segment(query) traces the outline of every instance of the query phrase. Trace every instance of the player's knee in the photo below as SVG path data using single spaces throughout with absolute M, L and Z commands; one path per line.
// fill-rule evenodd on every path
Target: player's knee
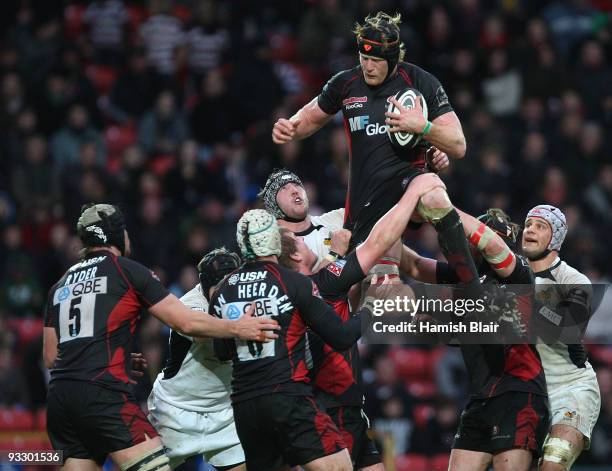
M 569 441 L 562 438 L 548 436 L 545 441 L 543 448 L 543 457 L 542 457 L 540 469 L 544 471 L 568 471 L 578 457 L 581 451 L 576 445 Z
M 433 173 L 425 173 L 415 177 L 410 183 L 408 187 L 408 191 L 421 197 L 427 193 L 437 188 L 444 190 L 446 190 L 446 186 L 439 176 Z
M 419 200 L 417 207 L 418 212 L 423 218 L 429 222 L 433 222 L 438 221 L 452 211 L 453 207 L 444 188 L 437 187 L 425 193 Z
M 171 471 L 168 457 L 165 455 L 163 447 L 160 446 L 154 449 L 145 451 L 142 455 L 120 465 L 121 471 Z

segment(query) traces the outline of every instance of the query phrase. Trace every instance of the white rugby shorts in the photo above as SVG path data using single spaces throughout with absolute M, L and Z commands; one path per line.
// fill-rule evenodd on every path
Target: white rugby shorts
M 152 393 L 148 400 L 149 413 L 148 418 L 159 434 L 166 449 L 166 454 L 170 460 L 170 465 L 173 469 L 179 465 L 191 456 L 201 454 L 205 460 L 214 466 L 220 467 L 234 465 L 245 461 L 245 456 L 237 434 L 231 405 L 228 401 L 227 407 L 220 411 L 204 413 L 185 410 L 154 398 Z

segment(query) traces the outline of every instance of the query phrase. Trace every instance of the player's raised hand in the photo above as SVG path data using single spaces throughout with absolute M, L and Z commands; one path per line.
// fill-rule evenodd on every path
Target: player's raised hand
M 352 233 L 346 229 L 338 229 L 340 230 L 333 231 L 331 235 L 331 243 L 330 250 L 342 256 L 346 254 L 349 244 Z
M 449 166 L 449 159 L 447 154 L 432 146 L 427 150 L 426 155 L 426 160 L 429 170 L 437 173 Z
M 251 340 L 263 342 L 278 338 L 278 336 L 274 331 L 281 328 L 276 321 L 268 317 L 253 317 L 255 309 L 255 303 L 252 303 L 247 310 L 234 325 L 236 337 L 245 340 Z
M 291 120 L 283 118 L 279 118 L 274 125 L 272 132 L 272 139 L 275 144 L 284 144 L 293 140 L 295 136 L 298 127 L 300 123 L 300 120 Z
M 400 113 L 385 112 L 386 119 L 385 122 L 389 127 L 390 132 L 406 132 L 414 134 L 418 134 L 422 132 L 428 122 L 424 117 L 421 102 L 419 99 L 415 100 L 415 108 L 406 108 L 394 97 L 392 97 L 388 100 L 393 103 L 397 108 Z

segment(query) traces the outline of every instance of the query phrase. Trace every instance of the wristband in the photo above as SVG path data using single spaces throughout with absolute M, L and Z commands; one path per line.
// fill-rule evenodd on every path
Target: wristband
M 339 254 L 331 250 L 330 250 L 328 254 L 324 258 L 332 263 L 333 263 L 339 258 Z
M 433 124 L 429 121 L 428 120 L 425 126 L 420 134 L 421 136 L 425 136 L 430 132 L 432 125 Z

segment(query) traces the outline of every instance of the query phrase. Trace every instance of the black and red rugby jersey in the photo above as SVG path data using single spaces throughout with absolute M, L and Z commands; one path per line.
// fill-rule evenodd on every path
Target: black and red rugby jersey
M 517 391 L 527 392 L 542 395 L 547 395 L 546 382 L 541 360 L 534 344 L 523 344 L 473 345 L 465 344 L 460 346 L 471 382 L 471 399 L 481 399 L 497 396 L 506 392 Z M 482 283 L 492 282 L 502 284 L 503 287 L 516 293 L 522 317 L 528 328 L 533 310 L 533 287 L 535 280 L 534 275 L 526 259 L 520 255 L 516 255 L 516 267 L 510 276 L 506 278 L 501 278 L 490 268 L 483 274 Z
M 45 314 L 45 326 L 54 328 L 59 342 L 57 359 L 50 373 L 51 381 L 63 379 L 86 381 L 114 390 L 129 392 L 128 376 L 131 360 L 131 341 L 142 309 L 152 306 L 167 296 L 167 291 L 153 272 L 137 262 L 124 257 L 118 257 L 108 250 L 93 251 L 80 262 L 71 267 L 49 291 Z
M 354 211 L 384 192 L 389 181 L 409 175 L 414 166 L 423 167 L 425 163 L 425 141 L 414 149 L 393 147 L 387 133 L 385 113 L 388 105 L 387 99 L 403 89 L 412 88 L 419 90 L 426 100 L 428 111 L 428 120 L 432 121 L 444 114 L 453 111 L 443 87 L 436 77 L 411 63 L 399 62 L 397 73 L 375 88 L 366 84 L 360 66 L 340 72 L 329 80 L 318 97 L 318 105 L 325 113 L 333 115 L 341 110 L 344 118 L 344 126 L 349 147 L 350 171 L 346 206 Z M 356 218 L 357 214 L 348 214 L 344 217 Z
M 308 338 L 313 361 L 312 377 L 316 395 L 326 407 L 353 406 L 361 406 L 363 402 L 363 395 L 360 358 L 356 343 L 350 349 L 340 352 L 335 350 L 312 331 L 308 331 Z M 351 316 L 347 295 L 350 287 L 363 280 L 365 276 L 357 259 L 356 252 L 352 251 L 345 259 L 340 259 L 317 272 L 309 277 L 318 285 L 321 296 L 327 303 L 333 307 L 336 314 L 343 321 L 348 320 Z
M 244 314 L 251 304 L 255 303 L 255 316 L 269 316 L 277 321 L 281 327 L 275 340 L 265 343 L 235 339 L 229 341 L 233 350 L 233 362 L 232 399 L 234 403 L 271 393 L 278 392 L 291 395 L 313 395 L 309 371 L 309 353 L 306 347 L 306 332 L 309 327 L 331 345 L 340 350 L 346 350 L 358 340 L 361 330 L 361 319 L 359 313 L 343 323 L 330 306 L 321 299 L 317 285 L 308 277 L 272 262 L 257 261 L 248 263 L 225 278 L 215 292 L 211 300 L 211 312 L 221 318 L 236 320 Z

